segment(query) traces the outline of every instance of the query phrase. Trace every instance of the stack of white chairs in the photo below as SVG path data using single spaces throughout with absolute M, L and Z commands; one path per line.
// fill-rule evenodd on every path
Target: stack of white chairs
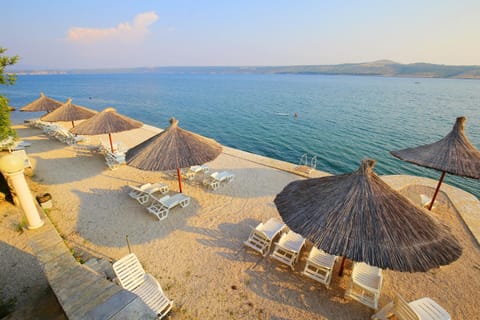
M 271 257 L 291 267 L 292 270 L 294 270 L 294 266 L 298 260 L 300 252 L 305 243 L 306 239 L 300 235 L 290 230 L 286 233 L 282 234 L 279 241 L 275 245 Z
M 256 227 L 252 229 L 248 239 L 244 243 L 245 245 L 258 252 L 264 256 L 268 255 L 273 241 L 276 236 L 286 229 L 286 225 L 282 222 L 274 218 L 270 218 L 265 224 L 259 223 Z
M 378 302 L 381 290 L 383 278 L 381 269 L 362 262 L 355 262 L 353 268 L 352 275 L 349 287 L 346 293 L 346 295 L 371 308 L 375 310 L 378 309 Z
M 159 282 L 150 274 L 146 273 L 135 254 L 131 253 L 117 261 L 112 265 L 115 274 L 121 286 L 125 289 L 132 292 L 140 297 L 148 307 L 152 309 L 157 315 L 159 319 L 161 319 L 166 316 L 173 306 L 173 302 L 165 295 Z
M 306 276 L 325 285 L 328 288 L 331 282 L 334 265 L 336 260 L 336 256 L 328 254 L 321 250 L 313 246 L 310 252 L 304 269 L 302 273 Z
M 410 302 L 405 301 L 403 297 L 398 294 L 395 297 L 393 302 L 391 302 L 384 307 L 377 313 L 372 316 L 371 319 L 386 320 L 395 315 L 396 319 L 401 320 L 450 320 L 451 318 L 448 312 L 441 307 L 440 305 L 430 298 L 426 297 Z
M 126 163 L 125 157 L 125 153 L 120 151 L 112 153 L 109 149 L 104 151 L 105 161 L 108 167 L 112 170 L 114 170 L 118 168 L 118 166 Z

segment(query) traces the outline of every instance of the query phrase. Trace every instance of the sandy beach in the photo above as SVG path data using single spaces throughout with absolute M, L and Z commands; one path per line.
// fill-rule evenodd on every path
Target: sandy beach
M 303 177 L 281 169 L 291 169 L 295 165 L 281 162 L 225 147 L 221 155 L 208 164 L 211 172 L 226 170 L 235 174 L 235 180 L 215 191 L 208 190 L 201 184 L 185 182 L 183 192 L 192 198 L 189 207 L 173 209 L 166 220 L 160 221 L 137 202 L 128 196 L 128 186 L 157 182 L 167 183 L 172 193 L 178 191 L 177 179 L 164 172 L 149 172 L 123 165 L 115 170 L 109 170 L 102 155 L 78 152 L 72 147 L 50 139 L 39 129 L 16 125 L 18 136 L 32 144 L 27 150 L 34 168 L 31 178 L 31 187 L 34 195 L 51 193 L 54 207 L 49 211 L 49 217 L 69 246 L 85 260 L 94 257 L 116 260 L 129 253 L 126 240 L 128 234 L 132 249 L 148 272 L 157 278 L 168 296 L 175 301 L 169 319 L 368 319 L 374 312 L 366 306 L 344 296 L 351 275 L 351 263 L 347 262 L 344 277 L 337 276 L 339 265 L 338 261 L 329 290 L 301 274 L 311 244 L 307 244 L 294 271 L 268 257 L 264 258 L 243 245 L 252 227 L 273 217 L 281 219 L 272 200 L 286 184 Z M 477 303 L 480 296 L 480 248 L 458 213 L 445 194 L 440 194 L 438 204 L 431 214 L 449 227 L 463 247 L 463 255 L 452 264 L 424 273 L 404 273 L 385 270 L 380 305 L 384 306 L 399 292 L 408 302 L 426 296 L 435 300 L 447 310 L 453 319 L 480 319 Z M 36 283 L 39 288 L 45 287 L 45 280 L 21 234 L 13 230 L 13 221 L 20 218 L 19 211 L 3 215 L 1 239 L 4 246 L 13 250 L 2 250 L 2 266 L 12 271 L 21 266 L 7 263 L 11 258 L 7 255 L 22 255 L 28 263 L 29 276 L 2 277 L 2 296 L 17 295 L 20 303 L 29 301 L 24 288 Z M 127 147 L 133 146 L 158 132 L 156 128 L 147 127 L 113 135 L 114 142 L 121 142 Z M 425 187 L 411 185 L 398 191 L 415 201 Z M 316 172 L 311 176 L 321 176 L 327 173 Z M 107 136 L 90 138 L 108 140 Z

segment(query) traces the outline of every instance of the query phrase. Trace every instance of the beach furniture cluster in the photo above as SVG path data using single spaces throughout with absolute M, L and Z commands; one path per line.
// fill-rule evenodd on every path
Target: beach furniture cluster
M 249 247 L 265 256 L 267 256 L 273 243 L 273 249 L 270 257 L 288 266 L 294 270 L 306 241 L 302 236 L 292 231 L 283 223 L 274 218 L 270 218 L 266 223 L 259 223 L 251 232 L 244 244 Z M 364 263 L 355 263 L 353 270 L 349 289 L 346 295 L 374 309 L 377 309 L 382 282 L 381 269 L 370 266 Z M 337 257 L 329 254 L 313 246 L 310 251 L 304 269 L 300 272 L 304 275 L 324 285 L 328 288 L 331 282 L 334 267 Z M 277 236 L 281 238 L 276 242 L 272 243 Z
M 38 128 L 42 130 L 49 138 L 52 138 L 69 145 L 73 145 L 79 142 L 89 140 L 83 136 L 78 136 L 73 134 L 65 128 L 59 125 L 37 119 L 33 119 L 29 120 L 28 124 L 32 127 Z
M 178 206 L 183 208 L 188 206 L 190 203 L 190 198 L 182 193 L 178 193 L 171 195 L 167 195 L 169 189 L 167 185 L 162 183 L 154 183 L 152 184 L 148 183 L 140 186 L 129 186 L 129 196 L 145 207 L 148 212 L 156 216 L 160 221 L 167 218 L 170 210 Z
M 130 254 L 116 261 L 112 266 L 118 281 L 123 288 L 139 296 L 145 303 L 149 307 L 156 313 L 159 319 L 161 319 L 168 314 L 174 304 L 164 293 L 161 286 L 155 277 L 150 274 L 146 273 L 135 254 L 131 253 Z
M 298 261 L 301 251 L 305 244 L 306 239 L 291 230 L 282 222 L 274 218 L 270 218 L 267 222 L 259 224 L 251 230 L 248 239 L 244 241 L 244 245 L 258 252 L 264 257 L 268 256 L 273 245 L 273 249 L 270 257 L 288 266 L 293 270 Z M 360 262 L 355 262 L 353 265 L 351 278 L 345 295 L 377 311 L 383 280 L 382 269 Z M 449 320 L 450 316 L 438 303 L 427 297 L 408 303 L 398 294 L 394 301 L 388 304 L 371 317 L 374 319 L 386 319 L 394 314 L 401 320 L 417 320 L 436 319 Z M 308 255 L 304 268 L 301 272 L 303 275 L 324 285 L 328 288 L 331 282 L 334 266 L 338 257 L 329 254 L 313 246 Z M 278 242 L 273 241 L 279 237 Z

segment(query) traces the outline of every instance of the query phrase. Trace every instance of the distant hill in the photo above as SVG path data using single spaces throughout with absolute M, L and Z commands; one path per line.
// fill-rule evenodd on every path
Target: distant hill
M 72 74 L 127 73 L 166 73 L 179 74 L 183 73 L 194 74 L 301 74 L 345 75 L 399 77 L 428 78 L 447 78 L 470 79 L 480 79 L 480 66 L 454 66 L 424 63 L 402 64 L 387 60 L 380 60 L 372 62 L 329 65 L 277 66 L 266 66 L 256 67 L 252 66 L 242 67 L 149 67 L 117 69 L 89 69 L 67 70 L 19 70 L 15 72 L 18 74 L 36 74 L 40 75 L 47 74 Z

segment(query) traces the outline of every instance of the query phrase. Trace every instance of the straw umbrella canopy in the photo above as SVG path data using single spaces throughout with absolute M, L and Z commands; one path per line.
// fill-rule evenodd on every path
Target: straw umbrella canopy
M 74 128 L 74 122 L 76 120 L 80 120 L 87 119 L 95 115 L 97 112 L 93 110 L 80 106 L 72 104 L 71 100 L 73 99 L 69 98 L 66 103 L 65 103 L 60 107 L 49 113 L 45 115 L 40 118 L 41 120 L 50 122 L 65 121 L 71 121 Z
M 101 112 L 86 120 L 70 130 L 73 134 L 88 135 L 108 134 L 112 154 L 114 151 L 111 134 L 113 133 L 126 131 L 142 127 L 143 123 L 117 113 L 115 109 L 110 107 L 105 109 Z
M 477 179 L 480 179 L 480 151 L 471 144 L 464 132 L 464 128 L 466 117 L 458 117 L 454 126 L 450 133 L 440 140 L 434 143 L 406 149 L 389 152 L 394 156 L 402 160 L 421 166 L 441 171 L 442 173 L 435 191 L 429 206 L 430 211 L 432 207 L 446 173 Z
M 126 156 L 126 161 L 128 165 L 144 170 L 156 171 L 177 170 L 180 193 L 182 190 L 180 168 L 184 168 L 205 163 L 213 160 L 221 153 L 222 149 L 221 145 L 214 140 L 180 128 L 176 119 L 172 118 L 170 121 L 171 125 L 167 129 L 132 148 L 127 151 Z
M 458 242 L 445 226 L 429 215 L 427 211 L 415 205 L 389 186 L 372 171 L 376 160 L 364 159 L 357 171 L 347 174 L 295 181 L 287 185 L 276 197 L 274 201 L 281 216 L 290 229 L 308 239 L 317 247 L 330 254 L 344 257 L 340 271 L 342 275 L 345 258 L 366 263 L 384 269 L 413 272 L 424 271 L 451 263 L 460 257 L 462 249 Z
M 20 111 L 25 112 L 38 112 L 45 111 L 48 113 L 60 107 L 63 103 L 54 99 L 45 96 L 43 92 L 40 93 L 40 98 L 37 99 L 21 108 Z

